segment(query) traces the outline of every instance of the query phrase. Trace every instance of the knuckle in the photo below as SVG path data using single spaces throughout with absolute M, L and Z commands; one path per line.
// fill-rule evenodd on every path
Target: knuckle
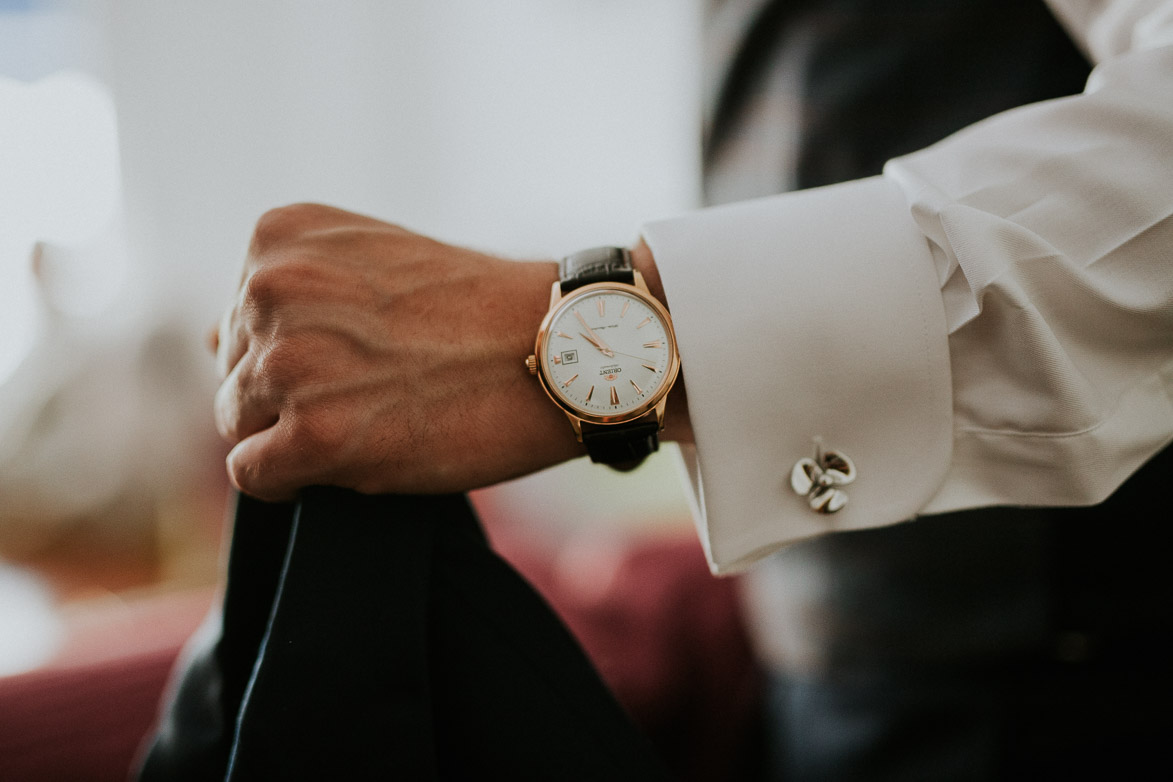
M 319 205 L 307 203 L 296 203 L 271 209 L 262 214 L 255 225 L 250 247 L 254 253 L 262 253 L 284 243 L 297 235 L 313 222 L 324 208 Z
M 229 397 L 229 393 L 223 386 L 217 391 L 214 402 L 214 416 L 216 428 L 221 437 L 234 444 L 240 440 L 238 433 L 238 424 L 239 418 L 235 401 Z
M 268 267 L 263 267 L 250 274 L 243 284 L 242 299 L 244 307 L 266 312 L 272 309 L 281 299 L 284 285 L 281 275 L 278 270 Z
M 347 428 L 337 415 L 320 409 L 300 411 L 294 414 L 291 429 L 292 439 L 307 460 L 337 469 L 345 459 L 349 442 Z
M 264 355 L 258 358 L 256 373 L 269 386 L 278 392 L 286 391 L 297 386 L 299 378 L 303 372 L 304 358 L 300 352 L 289 347 L 287 343 L 278 340 Z
M 264 318 L 273 315 L 277 309 L 289 305 L 318 306 L 329 293 L 330 281 L 327 271 L 310 259 L 291 257 L 280 262 L 263 265 L 253 271 L 242 284 L 240 307 L 249 315 Z

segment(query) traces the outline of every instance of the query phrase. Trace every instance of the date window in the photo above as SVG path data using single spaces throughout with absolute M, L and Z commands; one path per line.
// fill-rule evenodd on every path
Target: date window
M 561 364 L 565 365 L 574 364 L 578 362 L 577 350 L 570 350 L 561 352 Z

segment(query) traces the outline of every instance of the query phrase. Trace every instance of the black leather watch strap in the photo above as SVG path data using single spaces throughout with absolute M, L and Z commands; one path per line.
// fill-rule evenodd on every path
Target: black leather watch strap
M 616 282 L 634 285 L 634 273 L 630 253 L 627 249 L 618 247 L 599 247 L 578 252 L 562 259 L 559 265 L 562 295 L 564 295 L 577 288 L 591 283 L 602 282 Z
M 629 470 L 637 466 L 649 455 L 658 450 L 660 424 L 653 412 L 643 417 L 625 424 L 605 425 L 582 424 L 582 440 L 593 462 L 606 464 L 620 470 Z M 578 252 L 562 259 L 559 266 L 562 295 L 585 285 L 600 282 L 614 282 L 634 285 L 635 278 L 630 251 L 619 247 L 599 247 Z
M 649 455 L 657 451 L 659 443 L 659 422 L 652 416 L 629 423 L 610 426 L 594 426 L 588 423 L 582 425 L 583 442 L 593 462 L 606 464 L 618 470 L 627 470 L 636 467 Z

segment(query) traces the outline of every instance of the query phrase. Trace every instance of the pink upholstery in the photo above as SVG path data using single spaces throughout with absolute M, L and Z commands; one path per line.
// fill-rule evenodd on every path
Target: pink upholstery
M 735 582 L 711 578 L 695 538 L 690 533 L 600 546 L 571 541 L 558 551 L 543 550 L 519 526 L 490 524 L 494 546 L 544 594 L 583 645 L 620 700 L 651 737 L 680 779 L 706 780 L 738 777 L 736 770 L 752 741 L 758 679 L 738 613 Z M 184 641 L 196 627 L 214 596 L 209 589 L 120 603 L 74 624 L 72 640 L 58 660 L 43 669 L 0 680 L 0 781 L 29 782 L 123 782 L 152 724 L 167 676 Z
M 27 782 L 124 782 L 139 746 L 154 721 L 161 692 L 181 646 L 199 622 L 213 598 L 210 590 L 153 597 L 99 608 L 72 623 L 70 638 L 60 656 L 45 667 L 25 674 L 0 679 L 0 780 Z
M 689 529 L 673 535 L 631 540 L 573 539 L 554 554 L 536 549 L 521 529 L 491 525 L 494 547 L 534 584 L 571 629 L 623 706 L 653 741 L 676 778 L 683 780 L 746 779 L 755 759 L 761 674 L 754 661 L 740 612 L 736 580 L 712 577 L 695 534 Z

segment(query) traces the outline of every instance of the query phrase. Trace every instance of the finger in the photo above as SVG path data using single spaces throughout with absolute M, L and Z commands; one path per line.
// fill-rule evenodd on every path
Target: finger
M 205 335 L 205 344 L 209 351 L 214 355 L 218 354 L 219 338 L 219 324 L 210 328 Z
M 244 439 L 231 450 L 226 459 L 226 467 L 229 479 L 236 488 L 248 495 L 270 502 L 288 501 L 295 498 L 299 490 L 307 486 L 323 483 L 319 464 L 307 460 L 304 453 L 290 446 L 289 426 L 279 419 L 275 424 Z
M 217 430 L 229 442 L 235 444 L 255 433 L 271 426 L 277 421 L 279 412 L 277 401 L 270 385 L 262 381 L 256 372 L 256 361 L 252 353 L 247 353 L 232 369 L 217 391 L 214 400 L 214 413 Z
M 226 311 L 222 317 L 219 325 L 217 339 L 216 369 L 221 379 L 226 378 L 249 349 L 250 343 L 249 336 L 240 317 L 240 301 L 236 305 Z

